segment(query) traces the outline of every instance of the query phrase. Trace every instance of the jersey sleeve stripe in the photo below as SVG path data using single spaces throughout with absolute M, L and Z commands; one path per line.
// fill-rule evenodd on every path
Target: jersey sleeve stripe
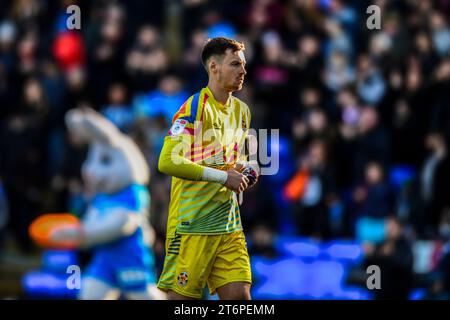
M 182 106 L 179 110 L 174 116 L 172 120 L 172 124 L 177 120 L 179 116 L 186 113 L 186 108 L 187 104 L 189 101 L 189 99 L 185 101 Z
M 196 119 L 197 115 L 199 100 L 200 92 L 199 92 L 195 94 L 192 100 L 191 106 L 191 110 L 189 118 L 189 122 L 194 123 Z
M 205 93 L 204 96 L 202 107 L 201 115 L 199 120 L 202 121 L 203 119 L 203 115 L 206 102 L 209 97 L 207 93 Z

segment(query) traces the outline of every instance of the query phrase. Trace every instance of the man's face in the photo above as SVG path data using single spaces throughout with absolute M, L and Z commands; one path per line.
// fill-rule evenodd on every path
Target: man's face
M 234 52 L 229 48 L 218 63 L 214 74 L 216 79 L 220 86 L 230 92 L 241 90 L 246 73 L 245 66 L 246 61 L 243 52 L 239 50 Z

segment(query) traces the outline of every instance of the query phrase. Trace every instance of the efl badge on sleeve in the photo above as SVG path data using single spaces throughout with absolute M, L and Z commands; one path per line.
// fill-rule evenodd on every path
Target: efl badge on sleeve
M 242 129 L 243 131 L 247 131 L 247 125 L 245 119 L 242 119 L 241 123 Z
M 189 121 L 182 119 L 177 119 L 173 124 L 169 131 L 169 135 L 171 136 L 175 136 L 181 134 Z

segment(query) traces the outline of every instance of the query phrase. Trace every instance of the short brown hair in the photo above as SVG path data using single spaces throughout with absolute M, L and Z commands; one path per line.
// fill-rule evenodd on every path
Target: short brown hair
M 215 55 L 223 56 L 227 49 L 231 49 L 233 52 L 241 50 L 245 50 L 244 44 L 232 39 L 224 37 L 217 37 L 208 39 L 203 47 L 201 55 L 202 62 L 207 71 L 207 62 L 209 58 Z

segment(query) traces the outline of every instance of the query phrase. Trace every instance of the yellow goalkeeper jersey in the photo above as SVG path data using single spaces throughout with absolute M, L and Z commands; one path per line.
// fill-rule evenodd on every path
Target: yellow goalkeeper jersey
M 167 225 L 167 237 L 171 238 L 178 234 L 222 234 L 242 230 L 239 207 L 236 193 L 228 189 L 220 183 L 201 181 L 204 166 L 212 167 L 216 169 L 227 170 L 235 166 L 238 160 L 246 160 L 243 151 L 246 136 L 250 127 L 251 116 L 248 106 L 236 97 L 232 96 L 228 99 L 227 104 L 223 105 L 216 101 L 210 89 L 207 87 L 187 99 L 173 118 L 171 128 L 165 138 L 158 165 L 160 171 L 172 175 L 171 195 Z

